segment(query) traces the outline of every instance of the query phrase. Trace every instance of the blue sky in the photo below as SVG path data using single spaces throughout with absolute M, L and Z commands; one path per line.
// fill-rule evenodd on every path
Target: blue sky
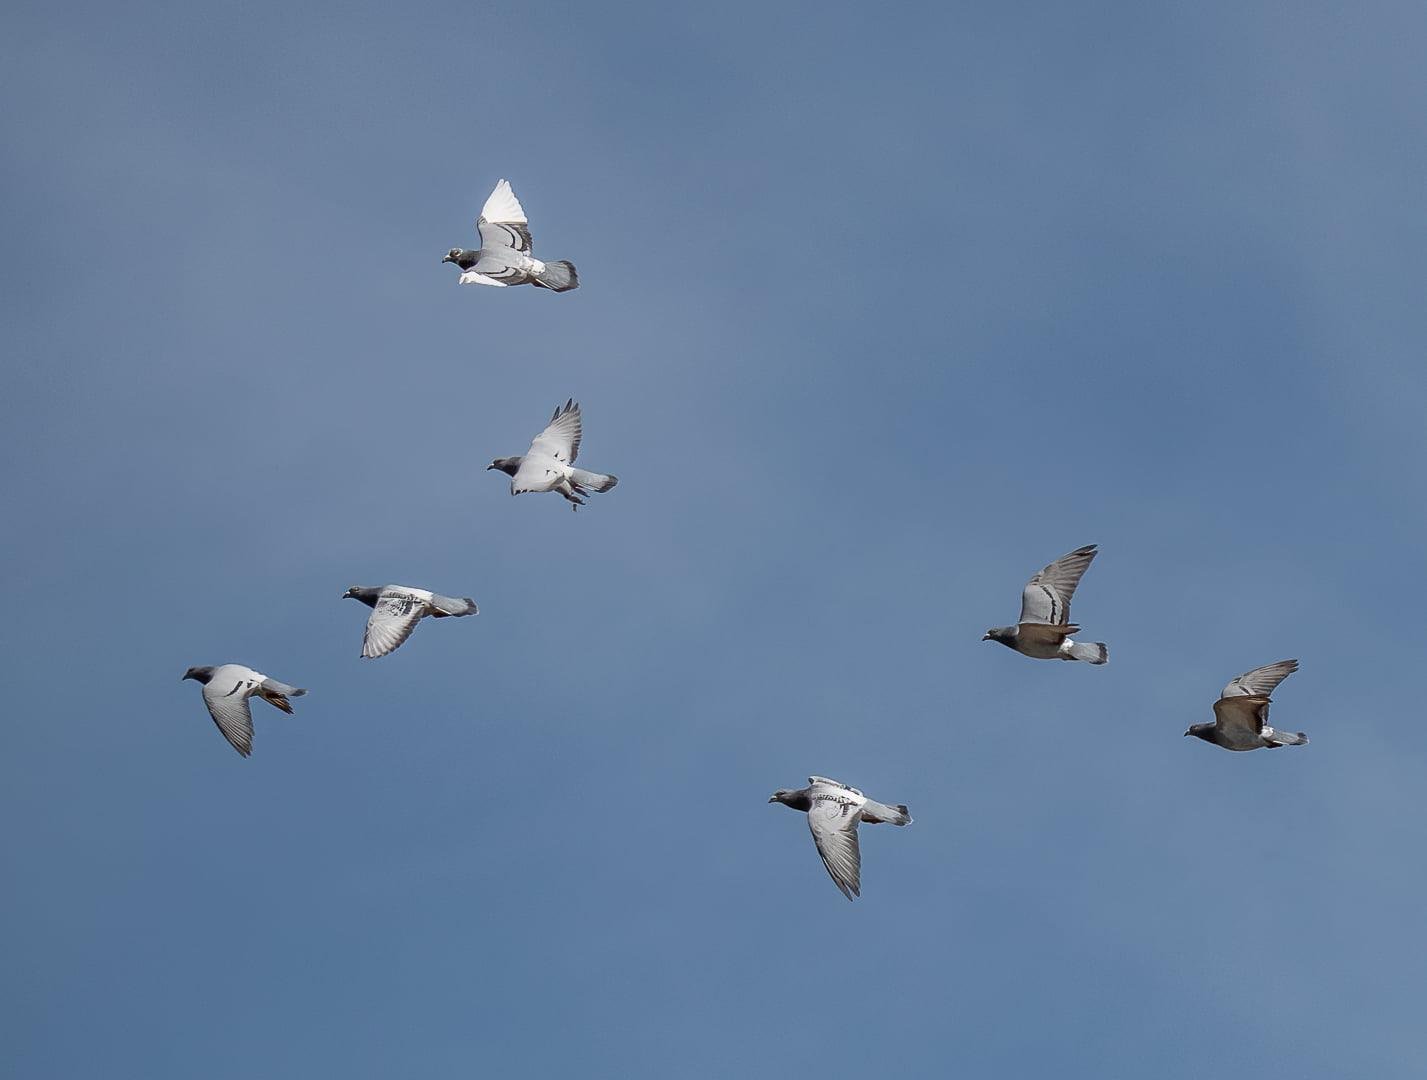
M 1411 4 L 783 5 L 247 5 L 225 8 L 12 4 L 0 18 L 4 199 L 4 483 L 6 752 L 0 764 L 6 942 L 0 1070 L 17 1077 L 606 1076 L 771 1076 L 825 1064 L 850 1076 L 1287 1077 L 1421 1076 L 1427 753 L 1420 703 L 1427 249 L 1427 13 Z M 912 806 L 915 826 L 863 835 L 864 898 L 849 906 L 826 878 L 799 817 L 764 800 L 816 771 Z M 1077 620 L 1112 649 L 1107 668 L 1034 663 L 979 638 L 1015 616 L 1019 587 L 1049 559 L 1088 541 L 1103 545 L 1075 603 Z M 440 255 L 472 240 L 472 219 L 497 177 L 516 185 L 544 256 L 578 263 L 579 292 L 459 289 Z M 554 406 L 572 394 L 585 405 L 584 461 L 623 480 L 577 516 L 555 497 L 511 499 L 485 462 L 522 449 Z M 1234 756 L 1180 737 L 1234 673 L 1291 655 L 1303 666 L 1276 694 L 1275 720 L 1313 736 L 1306 750 Z M 338 598 L 347 585 L 391 580 L 477 598 L 479 618 L 425 626 L 392 658 L 358 662 L 364 608 Z M 290 719 L 259 705 L 251 760 L 224 745 L 183 669 L 234 660 L 312 689 Z

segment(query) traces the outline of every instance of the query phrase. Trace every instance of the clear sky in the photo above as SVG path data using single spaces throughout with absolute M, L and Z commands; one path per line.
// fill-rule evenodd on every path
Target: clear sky
M 1427 14 L 1420 4 L 312 4 L 248 4 L 9 4 L 0 19 L 3 206 L 5 729 L 0 1072 L 18 1078 L 761 1077 L 824 1069 L 848 1077 L 1402 1078 L 1423 1076 L 1427 749 L 1421 702 L 1427 388 Z M 1112 649 L 1108 667 L 1032 662 L 979 637 L 1015 617 L 1021 584 L 1050 558 L 1091 541 L 1103 546 L 1076 599 L 1075 618 Z M 848 905 L 824 875 L 802 818 L 766 798 L 816 772 L 912 807 L 914 826 L 863 830 L 863 899 Z M 458 288 L 444 251 L 474 242 L 473 217 L 503 175 L 530 213 L 539 254 L 578 263 L 579 292 Z M 585 405 L 584 463 L 622 480 L 578 515 L 553 496 L 513 498 L 486 462 L 519 451 L 569 395 Z M 1303 665 L 1275 694 L 1274 721 L 1313 736 L 1309 748 L 1236 755 L 1181 737 L 1234 674 L 1288 656 Z M 233 660 L 311 689 L 292 718 L 255 704 L 256 753 L 245 762 L 221 740 L 184 668 Z M 390 580 L 477 598 L 478 618 L 426 624 L 391 658 L 358 661 L 364 609 L 342 590 Z

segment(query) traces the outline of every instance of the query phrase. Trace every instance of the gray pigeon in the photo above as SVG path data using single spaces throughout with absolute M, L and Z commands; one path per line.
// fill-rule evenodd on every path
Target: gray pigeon
M 1097 553 L 1097 545 L 1087 545 L 1065 555 L 1048 565 L 1032 577 L 1024 589 L 1020 618 L 1017 625 L 989 629 L 982 639 L 996 641 L 1028 657 L 1043 659 L 1079 660 L 1100 666 L 1108 661 L 1108 649 L 1104 643 L 1077 643 L 1069 637 L 1081 628 L 1069 622 L 1070 602 L 1081 578 Z
M 1310 742 L 1306 734 L 1278 731 L 1267 725 L 1271 693 L 1287 676 L 1298 670 L 1298 660 L 1290 659 L 1257 668 L 1235 678 L 1227 685 L 1214 705 L 1215 722 L 1191 725 L 1184 733 L 1233 751 L 1247 751 L 1262 748 L 1303 745 Z
M 352 586 L 343 594 L 343 598 L 355 598 L 373 609 L 366 626 L 361 657 L 376 658 L 387 655 L 406 641 L 422 618 L 428 615 L 435 618 L 478 614 L 477 604 L 469 598 L 455 599 L 418 588 L 390 584 L 379 587 Z
M 458 284 L 480 284 L 502 287 L 512 285 L 528 284 L 560 292 L 574 290 L 579 284 L 575 266 L 567 261 L 542 262 L 532 256 L 532 237 L 524 211 L 507 181 L 501 178 L 485 203 L 477 224 L 482 247 L 475 252 L 453 247 L 441 261 L 455 263 L 462 271 Z
M 287 698 L 304 696 L 307 690 L 286 685 L 244 665 L 226 664 L 219 666 L 190 667 L 183 676 L 183 680 L 194 679 L 203 685 L 202 696 L 210 714 L 225 738 L 245 758 L 252 753 L 253 726 L 248 699 L 255 695 L 289 715 L 294 711 Z
M 502 471 L 512 477 L 511 494 L 556 491 L 577 509 L 591 490 L 602 493 L 613 489 L 619 480 L 616 476 L 591 472 L 572 467 L 579 453 L 582 434 L 580 406 L 571 399 L 555 410 L 549 425 L 534 439 L 526 455 L 494 459 L 486 469 Z
M 770 803 L 777 802 L 806 813 L 809 826 L 821 859 L 834 882 L 849 901 L 860 894 L 860 852 L 858 836 L 858 822 L 871 824 L 888 823 L 904 827 L 913 821 L 905 805 L 888 806 L 869 799 L 859 790 L 824 777 L 809 776 L 809 787 L 797 790 L 779 789 L 769 799 Z

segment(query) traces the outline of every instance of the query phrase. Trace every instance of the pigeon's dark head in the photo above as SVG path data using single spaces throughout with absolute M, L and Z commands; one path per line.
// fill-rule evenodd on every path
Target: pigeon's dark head
M 451 248 L 442 260 L 442 263 L 453 262 L 457 262 L 464 253 L 463 249 L 457 248 Z
M 493 460 L 487 467 L 487 471 L 494 470 L 500 471 L 513 477 L 516 473 L 523 459 L 520 457 L 505 457 Z
M 211 666 L 196 666 L 188 668 L 181 681 L 192 679 L 206 685 L 211 679 L 215 669 Z
M 811 805 L 805 790 L 778 789 L 769 798 L 768 803 L 781 803 L 795 809 L 806 811 Z
M 1213 735 L 1216 725 L 1213 723 L 1199 723 L 1191 725 L 1183 734 L 1187 737 L 1191 736 L 1212 742 L 1214 741 Z
M 996 627 L 988 630 L 983 636 L 982 641 L 992 640 L 1010 646 L 1014 643 L 1016 636 L 1016 627 Z

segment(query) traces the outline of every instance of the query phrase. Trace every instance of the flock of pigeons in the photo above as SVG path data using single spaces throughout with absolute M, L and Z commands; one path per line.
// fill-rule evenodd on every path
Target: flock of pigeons
M 508 181 L 501 179 L 487 200 L 476 224 L 482 246 L 475 252 L 453 247 L 441 261 L 455 263 L 462 272 L 458 283 L 503 287 L 527 284 L 561 293 L 579 287 L 575 266 L 566 260 L 544 262 L 534 257 L 528 220 Z M 981 640 L 996 641 L 1029 658 L 1107 663 L 1107 645 L 1075 641 L 1080 627 L 1070 622 L 1070 606 L 1075 590 L 1098 551 L 1089 544 L 1060 557 L 1032 576 L 1024 589 L 1017 624 L 989 629 Z M 819 856 L 835 884 L 849 900 L 860 894 L 859 823 L 907 826 L 913 820 L 905 804 L 888 805 L 872 800 L 857 789 L 826 777 L 810 776 L 807 788 L 777 790 L 769 799 L 805 813 Z M 575 468 L 583 434 L 580 406 L 571 399 L 557 409 L 524 455 L 496 458 L 486 467 L 509 475 L 511 493 L 556 492 L 578 510 L 592 492 L 605 493 L 617 485 L 616 476 Z M 1241 751 L 1307 744 L 1307 735 L 1276 730 L 1267 724 L 1271 692 L 1299 667 L 1296 660 L 1284 660 L 1250 670 L 1230 681 L 1214 704 L 1215 722 L 1191 725 L 1184 733 L 1228 750 Z M 183 677 L 201 683 L 203 701 L 221 733 L 243 757 L 251 754 L 253 734 L 250 700 L 256 696 L 288 714 L 294 712 L 290 700 L 308 693 L 240 664 L 190 667 Z M 383 586 L 352 586 L 343 595 L 370 607 L 360 656 L 382 658 L 404 644 L 423 618 L 463 617 L 479 612 L 470 598 L 452 598 L 424 589 L 391 584 Z

